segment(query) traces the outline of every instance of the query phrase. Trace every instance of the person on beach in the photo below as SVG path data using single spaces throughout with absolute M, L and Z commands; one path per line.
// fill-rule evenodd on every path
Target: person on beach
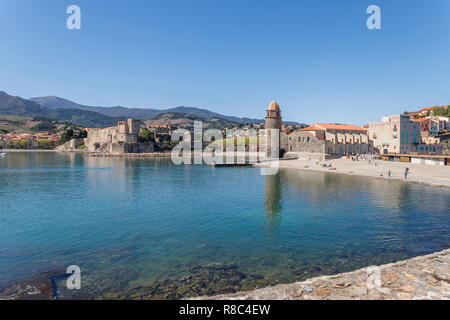
M 404 173 L 405 177 L 405 181 L 407 179 L 408 171 L 409 173 L 409 168 L 406 168 L 405 171 L 405 175 Z
M 388 173 L 388 177 L 391 177 L 391 170 L 389 168 Z

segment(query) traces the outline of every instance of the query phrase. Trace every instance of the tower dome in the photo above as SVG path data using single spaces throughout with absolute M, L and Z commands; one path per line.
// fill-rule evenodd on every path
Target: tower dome
M 280 111 L 280 109 L 278 103 L 275 101 L 273 101 L 269 104 L 268 111 Z

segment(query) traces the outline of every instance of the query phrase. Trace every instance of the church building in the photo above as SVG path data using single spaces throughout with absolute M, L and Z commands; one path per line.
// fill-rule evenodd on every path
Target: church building
M 268 158 L 274 158 L 278 157 L 283 158 L 286 153 L 294 154 L 300 157 L 317 158 L 323 160 L 330 157 L 337 157 L 355 153 L 359 154 L 368 153 L 373 151 L 373 145 L 369 138 L 367 129 L 354 125 L 338 124 L 316 123 L 309 127 L 295 131 L 291 133 L 287 133 L 282 130 L 282 121 L 281 110 L 277 102 L 273 100 L 270 104 L 267 110 L 266 123 L 266 152 Z M 276 148 L 275 146 L 279 146 L 277 154 L 273 154 Z

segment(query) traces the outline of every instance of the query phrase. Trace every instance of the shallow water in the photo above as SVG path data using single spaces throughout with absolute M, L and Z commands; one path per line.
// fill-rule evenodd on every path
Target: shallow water
M 343 272 L 375 264 L 383 264 L 450 248 L 450 190 L 394 181 L 282 169 L 277 176 L 261 176 L 258 168 L 213 168 L 206 166 L 173 166 L 169 160 L 148 159 L 90 158 L 82 155 L 47 153 L 12 153 L 0 161 L 0 286 L 40 277 L 44 274 L 53 275 L 59 298 L 83 298 L 90 299 L 113 298 L 171 298 L 245 290 L 278 283 L 287 283 L 319 275 Z M 82 291 L 70 291 L 65 288 L 65 280 L 57 277 L 70 265 L 79 265 L 82 271 Z

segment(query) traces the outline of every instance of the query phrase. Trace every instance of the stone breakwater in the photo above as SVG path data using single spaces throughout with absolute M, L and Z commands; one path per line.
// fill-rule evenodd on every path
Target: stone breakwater
M 123 154 L 107 153 L 91 153 L 90 155 L 91 157 L 104 158 L 169 158 L 171 157 L 171 153 L 127 153 Z
M 329 276 L 323 276 L 292 284 L 275 286 L 248 292 L 240 292 L 233 294 L 227 294 L 210 297 L 196 298 L 202 300 L 429 300 L 450 300 L 450 249 L 441 252 L 377 267 L 369 267 L 352 272 Z

